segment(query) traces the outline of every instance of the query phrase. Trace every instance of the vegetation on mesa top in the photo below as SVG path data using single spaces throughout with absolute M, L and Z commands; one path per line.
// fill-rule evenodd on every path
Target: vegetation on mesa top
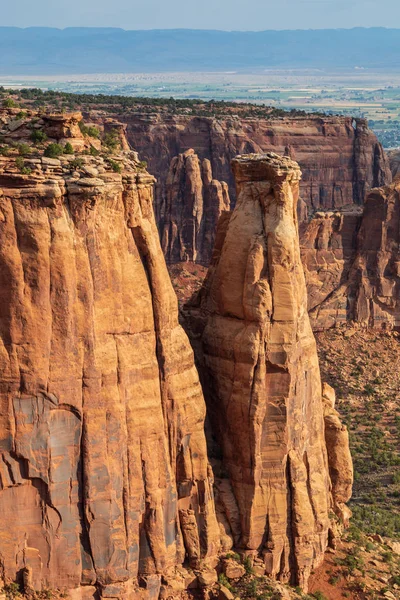
M 11 108 L 17 106 L 17 101 L 34 109 L 49 107 L 68 111 L 100 108 L 117 113 L 124 109 L 130 109 L 136 112 L 150 113 L 161 112 L 172 114 L 182 114 L 198 116 L 230 116 L 237 115 L 244 118 L 254 118 L 303 117 L 312 116 L 327 117 L 325 112 L 308 112 L 296 109 L 286 110 L 269 106 L 264 104 L 239 103 L 220 100 L 214 100 L 206 101 L 198 99 L 154 98 L 99 94 L 91 94 L 71 93 L 59 91 L 46 91 L 36 88 L 28 88 L 11 92 L 0 86 L 0 98 L 4 97 L 3 106 Z

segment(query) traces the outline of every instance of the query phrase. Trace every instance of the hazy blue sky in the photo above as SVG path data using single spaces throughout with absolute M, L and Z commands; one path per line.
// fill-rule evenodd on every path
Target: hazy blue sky
M 125 29 L 183 28 L 239 30 L 249 30 L 340 27 L 375 26 L 400 27 L 400 0 L 138 0 L 8 0 L 2 3 L 0 25 L 11 25 L 23 27 L 40 25 L 61 27 L 76 26 L 106 26 L 121 27 Z

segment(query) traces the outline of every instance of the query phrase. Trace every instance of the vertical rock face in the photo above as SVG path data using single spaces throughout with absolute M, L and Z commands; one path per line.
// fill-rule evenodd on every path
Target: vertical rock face
M 357 242 L 357 254 L 349 275 L 348 290 L 349 314 L 351 319 L 371 327 L 400 327 L 400 321 L 400 182 L 398 181 L 388 187 L 372 190 L 367 197 Z
M 202 238 L 199 246 L 193 246 L 192 235 L 196 219 L 200 216 L 200 202 L 194 199 L 192 194 L 184 190 L 171 196 L 171 180 L 178 165 L 176 155 L 186 152 L 188 148 L 194 149 L 200 160 L 209 159 L 215 179 L 227 182 L 232 205 L 236 202 L 235 183 L 230 167 L 231 160 L 237 155 L 245 153 L 274 151 L 289 156 L 300 164 L 303 174 L 300 186 L 299 221 L 307 221 L 307 210 L 330 209 L 336 210 L 349 204 L 363 205 L 365 194 L 372 188 L 391 183 L 389 162 L 375 134 L 369 129 L 365 120 L 346 117 L 323 117 L 311 115 L 304 117 L 264 118 L 243 118 L 239 116 L 229 116 L 216 118 L 184 115 L 128 113 L 117 117 L 127 125 L 127 135 L 130 142 L 147 162 L 150 170 L 158 179 L 155 201 L 156 220 L 164 240 L 163 248 L 169 262 L 178 262 L 197 255 L 201 257 L 199 261 L 208 266 L 207 260 L 211 255 L 213 245 Z M 215 235 L 216 219 L 206 225 L 212 239 Z
M 397 150 L 393 150 L 389 152 L 388 153 L 389 161 L 392 174 L 393 178 L 400 176 L 400 151 L 398 148 Z
M 346 321 L 354 321 L 371 328 L 400 327 L 400 257 L 399 252 L 400 184 L 397 180 L 389 186 L 372 190 L 367 196 L 363 212 L 359 214 L 328 213 L 324 215 L 317 215 L 309 224 L 302 226 L 302 257 L 305 269 L 309 301 L 310 317 L 314 329 L 325 329 Z
M 294 117 L 289 115 L 282 118 L 246 118 L 239 116 L 229 116 L 216 118 L 185 115 L 129 113 L 118 115 L 118 119 L 128 124 L 127 136 L 131 143 L 148 163 L 150 171 L 160 180 L 160 192 L 155 201 L 161 202 L 163 187 L 172 157 L 192 147 L 201 159 L 206 158 L 210 160 L 215 178 L 228 182 L 231 199 L 235 203 L 235 183 L 229 164 L 236 155 L 248 152 L 265 152 L 272 151 L 288 155 L 300 164 L 303 174 L 300 190 L 300 195 L 309 208 L 337 209 L 346 204 L 363 204 L 366 192 L 373 187 L 384 185 L 391 182 L 389 163 L 380 143 L 373 132 L 369 129 L 365 120 L 348 117 L 322 117 L 313 115 Z
M 325 438 L 328 454 L 329 470 L 332 487 L 332 495 L 335 512 L 346 525 L 351 515 L 346 503 L 350 498 L 352 493 L 353 475 L 353 467 L 349 444 L 349 436 L 347 428 L 341 423 L 339 415 L 335 408 L 336 397 L 334 389 L 326 383 L 323 384 L 323 400 L 325 432 Z
M 159 576 L 188 558 L 193 566 L 217 554 L 219 539 L 204 433 L 205 406 L 188 339 L 178 323 L 177 304 L 165 266 L 152 209 L 153 180 L 127 152 L 119 157 L 122 174 L 114 173 L 104 160 L 84 157 L 81 174 L 64 162 L 37 157 L 31 159 L 32 173 L 20 174 L 12 157 L 0 159 L 0 575 L 13 580 L 25 569 L 34 588 L 80 589 L 78 597 L 92 597 L 96 589 L 105 597 L 140 598 L 140 592 L 133 592 L 139 575 L 149 588 L 159 588 Z
M 210 441 L 210 449 L 215 463 L 218 515 L 225 545 L 233 544 L 263 556 L 269 574 L 297 583 L 305 588 L 311 569 L 321 562 L 327 545 L 330 526 L 329 510 L 337 508 L 331 490 L 329 458 L 335 456 L 334 447 L 343 440 L 338 436 L 331 441 L 332 451 L 327 454 L 321 383 L 315 342 L 308 317 L 306 289 L 300 255 L 296 211 L 301 172 L 298 165 L 289 158 L 270 154 L 238 156 L 232 163 L 237 186 L 237 203 L 232 215 L 223 219 L 219 228 L 212 264 L 199 296 L 188 310 L 188 318 L 195 335 L 207 404 L 213 431 Z
M 216 224 L 222 212 L 230 209 L 228 188 L 226 183 L 213 179 L 211 165 L 208 159 L 200 160 L 192 148 L 187 151 L 173 158 L 168 173 L 165 189 L 165 202 L 159 212 L 158 220 L 164 254 L 168 262 L 194 261 L 204 264 L 209 264 L 214 243 Z
M 346 293 L 348 276 L 356 254 L 357 244 L 357 236 L 362 218 L 362 209 L 357 211 L 316 213 L 311 222 L 300 224 L 301 257 L 305 273 L 307 288 L 309 316 L 314 330 L 321 329 L 326 329 L 340 323 L 344 323 L 348 318 L 347 297 Z M 320 310 L 324 303 L 329 303 L 329 310 Z

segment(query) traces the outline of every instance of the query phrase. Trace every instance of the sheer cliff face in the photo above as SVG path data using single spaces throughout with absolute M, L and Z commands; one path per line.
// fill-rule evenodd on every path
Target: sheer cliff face
M 400 327 L 400 257 L 399 253 L 400 235 L 400 181 L 388 187 L 371 191 L 366 200 L 362 221 L 358 237 L 357 254 L 349 276 L 349 309 L 352 319 L 372 327 Z
M 305 268 L 309 300 L 310 318 L 315 329 L 323 329 L 333 326 L 339 322 L 354 321 L 366 326 L 378 328 L 400 327 L 400 271 L 399 242 L 400 184 L 398 180 L 389 186 L 372 190 L 367 196 L 363 212 L 359 214 L 332 214 L 318 215 L 303 229 L 302 242 L 302 257 Z
M 200 160 L 192 148 L 184 153 L 177 156 L 172 159 L 165 186 L 165 198 L 159 208 L 159 227 L 163 250 L 167 261 L 173 263 L 184 261 L 193 261 L 207 265 L 209 264 L 214 243 L 216 226 L 221 213 L 230 209 L 229 193 L 227 184 L 213 179 L 211 165 L 208 159 Z
M 156 214 L 158 220 L 158 208 L 165 194 L 166 175 L 173 157 L 192 147 L 201 159 L 206 158 L 210 160 L 215 179 L 228 182 L 231 199 L 235 201 L 235 183 L 229 164 L 236 155 L 249 152 L 263 152 L 272 151 L 288 155 L 299 163 L 303 173 L 300 189 L 300 196 L 310 208 L 338 208 L 347 204 L 363 204 L 365 193 L 371 188 L 389 183 L 391 179 L 388 161 L 375 135 L 368 129 L 366 121 L 342 117 L 291 117 L 267 119 L 219 118 L 184 116 L 134 114 L 119 116 L 128 125 L 127 134 L 131 143 L 148 163 L 150 172 L 159 179 Z
M 331 528 L 329 512 L 332 507 L 342 517 L 344 512 L 336 500 L 347 501 L 351 492 L 351 482 L 335 481 L 333 488 L 329 470 L 340 474 L 342 470 L 337 461 L 346 460 L 346 473 L 351 472 L 351 459 L 347 447 L 344 458 L 334 448 L 344 440 L 332 434 L 326 443 L 321 383 L 315 342 L 308 317 L 305 280 L 300 256 L 296 211 L 300 177 L 299 166 L 290 159 L 271 154 L 238 156 L 232 163 L 237 185 L 237 203 L 232 215 L 223 219 L 220 225 L 212 263 L 207 277 L 196 301 L 188 310 L 188 317 L 198 351 L 207 404 L 213 430 L 210 442 L 216 475 L 216 506 L 225 545 L 229 546 L 229 539 L 249 552 L 263 555 L 268 574 L 306 586 L 310 571 L 322 561 Z M 331 492 L 340 488 L 346 490 L 343 494 Z M 221 458 L 215 444 L 221 448 L 222 464 L 217 459 Z
M 105 597 L 130 598 L 139 574 L 158 597 L 159 575 L 188 558 L 193 566 L 218 553 L 219 539 L 204 433 L 205 406 L 190 345 L 178 322 L 177 305 L 164 262 L 152 209 L 153 181 L 128 152 L 117 157 L 123 174 L 113 172 L 102 159 L 85 158 L 84 166 L 71 168 L 68 162 L 37 157 L 32 162 L 31 174 L 19 174 L 13 158 L 0 158 L 0 515 L 0 575 L 13 580 L 28 569 L 33 588 L 80 589 L 73 598 L 92 597 L 96 589 Z
M 363 205 L 365 195 L 371 188 L 390 183 L 391 177 L 388 160 L 375 135 L 369 130 L 365 121 L 342 117 L 289 117 L 277 119 L 247 119 L 236 117 L 217 118 L 185 116 L 129 114 L 119 116 L 127 124 L 127 137 L 148 163 L 150 172 L 156 176 L 158 181 L 155 198 L 156 218 L 163 241 L 163 249 L 168 261 L 194 260 L 208 265 L 212 250 L 217 220 L 211 217 L 205 224 L 206 237 L 198 233 L 202 216 L 201 192 L 189 191 L 184 181 L 185 166 L 194 160 L 175 157 L 192 148 L 201 161 L 208 159 L 215 180 L 228 183 L 229 194 L 233 204 L 236 200 L 235 184 L 230 165 L 232 159 L 241 153 L 274 151 L 289 156 L 300 164 L 303 174 L 300 185 L 299 218 L 306 221 L 307 209 L 338 208 L 350 204 Z M 214 197 L 208 202 L 210 211 L 217 214 L 221 204 L 219 191 L 214 188 Z M 206 207 L 207 201 L 203 199 L 203 215 L 207 214 Z M 176 188 L 180 177 L 182 187 L 179 192 Z M 185 177 L 190 180 L 189 171 Z M 200 177 L 198 170 L 195 179 Z
M 314 330 L 326 329 L 340 323 L 345 323 L 348 318 L 347 284 L 350 270 L 356 256 L 358 231 L 362 220 L 362 209 L 357 211 L 316 213 L 311 222 L 300 224 L 301 257 L 305 274 L 307 287 L 309 315 Z M 329 309 L 324 310 L 325 303 Z
M 397 150 L 389 151 L 388 154 L 390 166 L 393 178 L 395 178 L 400 177 L 400 151 L 398 148 Z

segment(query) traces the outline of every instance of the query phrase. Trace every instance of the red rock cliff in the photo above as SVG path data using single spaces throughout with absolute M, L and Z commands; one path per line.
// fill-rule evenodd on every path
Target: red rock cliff
M 323 215 L 318 215 L 302 228 L 302 257 L 305 268 L 309 300 L 310 318 L 315 329 L 324 329 L 346 321 L 353 321 L 365 326 L 376 328 L 400 327 L 400 257 L 399 252 L 400 184 L 397 180 L 388 187 L 371 190 L 367 196 L 363 212 L 359 214 L 330 213 Z
M 220 223 L 212 263 L 200 294 L 187 309 L 188 326 L 192 331 L 199 362 L 212 429 L 209 442 L 216 475 L 217 511 L 225 547 L 235 545 L 254 555 L 261 554 L 268 574 L 306 587 L 311 570 L 322 561 L 331 530 L 329 513 L 332 508 L 347 521 L 348 515 L 343 504 L 351 495 L 352 467 L 345 430 L 340 424 L 331 402 L 324 405 L 316 346 L 308 317 L 306 287 L 300 256 L 296 211 L 301 170 L 291 159 L 270 153 L 262 155 L 243 155 L 233 160 L 233 168 L 237 185 L 237 204 L 231 216 L 226 215 Z
M 207 265 L 209 264 L 214 243 L 216 226 L 221 213 L 230 209 L 230 204 L 227 184 L 213 179 L 211 165 L 208 159 L 200 160 L 192 148 L 183 153 L 172 159 L 165 186 L 165 198 L 159 210 L 159 227 L 163 251 L 168 262 L 173 263 L 185 261 L 193 261 Z
M 231 199 L 235 199 L 234 179 L 230 167 L 230 162 L 236 155 L 248 152 L 259 152 L 274 151 L 282 154 L 287 153 L 300 164 L 303 174 L 300 190 L 301 198 L 312 208 L 337 208 L 350 203 L 363 204 L 365 194 L 370 188 L 389 183 L 391 178 L 388 161 L 376 137 L 368 128 L 364 120 L 345 117 L 292 117 L 264 119 L 250 119 L 235 117 L 219 118 L 155 114 L 147 115 L 131 113 L 119 117 L 128 125 L 127 134 L 130 141 L 148 163 L 150 171 L 159 178 L 160 188 L 157 202 L 163 197 L 166 175 L 173 157 L 192 147 L 201 159 L 206 158 L 210 160 L 215 179 L 228 182 Z
M 73 599 L 94 597 L 96 591 L 105 598 L 158 598 L 161 574 L 168 574 L 187 557 L 193 566 L 218 554 L 219 538 L 204 432 L 205 406 L 188 339 L 178 323 L 177 301 L 172 289 L 161 250 L 152 207 L 154 181 L 129 152 L 116 155 L 121 175 L 103 158 L 64 156 L 61 160 L 42 157 L 41 150 L 36 147 L 23 168 L 15 162 L 15 153 L 0 159 L 0 575 L 13 581 L 27 571 L 34 590 L 53 588 L 69 590 Z
M 291 117 L 264 119 L 229 117 L 204 117 L 179 115 L 127 113 L 118 116 L 127 126 L 127 135 L 130 142 L 147 162 L 150 170 L 158 179 L 155 200 L 156 219 L 161 233 L 176 227 L 177 222 L 172 215 L 181 209 L 182 201 L 188 202 L 185 212 L 190 212 L 191 201 L 187 198 L 177 196 L 172 202 L 167 181 L 170 171 L 176 168 L 174 156 L 185 152 L 191 147 L 201 160 L 209 159 L 214 179 L 227 182 L 231 199 L 234 204 L 236 198 L 234 180 L 230 167 L 231 160 L 237 155 L 244 153 L 273 151 L 288 155 L 299 163 L 303 173 L 300 189 L 301 200 L 299 204 L 300 215 L 306 215 L 306 206 L 312 209 L 325 208 L 337 208 L 349 204 L 363 204 L 365 195 L 371 188 L 391 182 L 391 175 L 387 158 L 375 135 L 369 130 L 364 120 L 345 117 Z M 176 262 L 180 253 L 176 251 L 172 252 L 167 243 L 164 250 L 169 261 Z M 193 244 L 185 243 L 185 252 L 193 256 L 203 254 Z M 212 250 L 212 240 L 209 245 L 202 244 L 204 256 L 210 257 Z M 210 236 L 214 236 L 216 221 L 209 224 Z M 175 233 L 175 238 L 184 235 L 179 228 Z

